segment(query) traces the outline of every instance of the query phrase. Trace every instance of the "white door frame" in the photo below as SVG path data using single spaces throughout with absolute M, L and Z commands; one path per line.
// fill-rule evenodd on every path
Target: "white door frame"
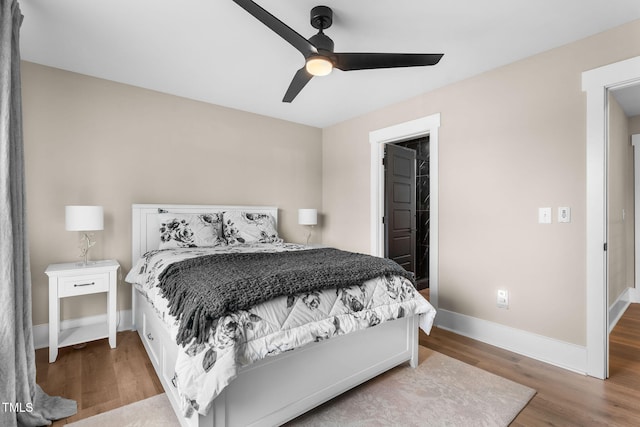
M 633 297 L 631 301 L 634 301 L 636 297 L 638 288 L 640 290 L 640 134 L 632 135 L 632 143 L 634 155 L 634 226 L 634 246 L 635 250 L 634 259 L 634 268 L 635 268 Z
M 439 113 L 370 132 L 369 137 L 371 148 L 371 203 L 370 207 L 371 241 L 371 254 L 377 256 L 384 256 L 384 226 L 382 222 L 384 214 L 384 169 L 382 163 L 384 156 L 384 144 L 404 141 L 429 135 L 430 141 L 430 231 L 429 276 L 430 302 L 436 309 L 438 305 L 437 301 L 438 279 L 438 130 L 440 126 L 440 114 Z
M 606 269 L 606 254 L 603 247 L 606 242 L 606 178 L 606 169 L 608 137 L 608 90 L 640 83 L 640 56 L 588 71 L 582 72 L 582 89 L 587 94 L 587 138 L 586 145 L 587 157 L 586 172 L 587 196 L 586 211 L 587 225 L 586 244 L 586 287 L 587 305 L 586 309 L 587 343 L 587 374 L 602 379 L 608 377 L 608 299 Z

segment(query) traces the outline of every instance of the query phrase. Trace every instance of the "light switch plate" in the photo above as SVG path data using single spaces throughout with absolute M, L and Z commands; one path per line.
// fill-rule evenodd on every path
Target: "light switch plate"
M 538 218 L 538 222 L 541 224 L 551 224 L 552 222 L 551 218 L 552 216 L 552 211 L 551 207 L 541 207 L 540 209 L 539 207 Z

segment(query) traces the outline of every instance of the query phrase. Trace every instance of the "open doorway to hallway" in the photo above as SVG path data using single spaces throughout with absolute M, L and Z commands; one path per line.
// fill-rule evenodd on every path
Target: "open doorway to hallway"
M 638 290 L 640 255 L 640 168 L 640 84 L 609 88 L 607 128 L 607 240 L 607 276 L 609 335 L 609 377 L 638 369 L 638 358 L 627 358 L 619 348 L 625 346 L 640 347 L 640 331 L 630 329 L 638 323 L 629 322 L 629 318 L 640 312 L 640 294 Z M 624 328 L 626 337 L 623 343 L 615 337 L 614 330 Z
M 640 83 L 640 56 L 586 71 L 582 73 L 582 88 L 587 94 L 586 146 L 587 150 L 587 231 L 586 236 L 587 258 L 587 287 L 587 340 L 587 374 L 602 379 L 608 377 L 609 311 L 607 269 L 607 239 L 607 156 L 608 143 L 607 126 L 609 112 L 607 91 L 633 86 Z

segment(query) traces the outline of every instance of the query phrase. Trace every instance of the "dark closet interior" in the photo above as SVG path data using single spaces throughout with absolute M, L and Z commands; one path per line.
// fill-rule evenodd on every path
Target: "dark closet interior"
M 429 143 L 429 137 L 425 136 L 420 138 L 406 141 L 396 144 L 416 151 L 416 262 L 416 269 L 415 273 L 418 284 L 418 289 L 429 288 L 429 228 L 430 212 L 429 163 L 430 146 Z

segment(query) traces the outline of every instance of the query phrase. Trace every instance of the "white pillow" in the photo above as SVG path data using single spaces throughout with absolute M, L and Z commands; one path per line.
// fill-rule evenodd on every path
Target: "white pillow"
M 223 234 L 228 244 L 247 243 L 261 243 L 282 242 L 283 240 L 279 238 L 276 226 L 275 220 L 270 214 L 233 211 L 223 213 Z
M 222 213 L 181 214 L 175 213 L 163 213 L 158 216 L 159 223 L 160 241 L 159 249 L 167 249 L 183 247 L 199 247 L 225 245 L 226 243 L 222 235 Z

